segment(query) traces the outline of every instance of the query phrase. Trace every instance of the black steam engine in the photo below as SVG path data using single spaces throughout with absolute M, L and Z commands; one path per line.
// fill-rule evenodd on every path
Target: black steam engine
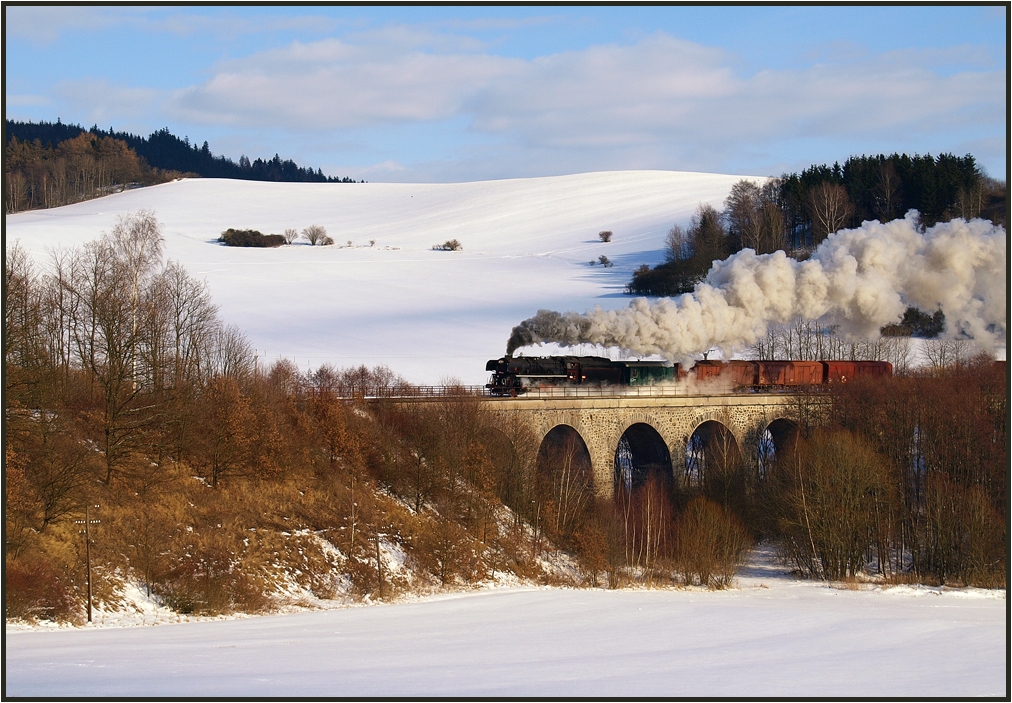
M 549 386 L 607 385 L 637 386 L 674 381 L 674 368 L 660 361 L 614 361 L 601 357 L 556 356 L 548 357 L 508 357 L 487 361 L 486 370 L 494 373 L 486 386 L 492 395 L 503 396 L 507 395 L 514 396 L 523 393 L 530 387 Z

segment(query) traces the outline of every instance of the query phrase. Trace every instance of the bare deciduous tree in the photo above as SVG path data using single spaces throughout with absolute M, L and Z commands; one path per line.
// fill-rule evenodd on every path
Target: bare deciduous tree
M 675 527 L 676 555 L 677 567 L 687 585 L 697 582 L 702 586 L 713 588 L 725 588 L 731 585 L 734 576 L 751 546 L 751 540 L 743 524 L 730 510 L 700 496 L 690 501 Z
M 164 242 L 160 226 L 152 211 L 143 209 L 119 218 L 111 234 L 112 245 L 121 266 L 125 266 L 125 273 L 131 285 L 132 321 L 132 337 L 136 345 L 141 282 L 150 276 L 162 262 Z M 131 360 L 135 386 L 137 371 L 137 352 L 135 346 L 131 351 Z
M 978 179 L 970 186 L 961 186 L 957 192 L 954 207 L 955 215 L 967 220 L 980 216 L 984 202 L 984 186 L 982 180 Z
M 759 252 L 761 248 L 762 236 L 762 228 L 760 187 L 752 181 L 742 179 L 733 185 L 731 190 L 725 201 L 725 216 L 732 232 L 739 236 L 743 248 L 750 248 Z
M 760 254 L 773 252 L 784 247 L 786 226 L 783 210 L 779 201 L 779 179 L 771 179 L 761 187 L 752 181 L 743 179 L 734 185 L 725 202 L 724 216 L 728 222 L 731 232 L 740 237 L 742 248 L 750 248 Z
M 302 236 L 313 246 L 324 245 L 329 238 L 324 227 L 321 225 L 314 225 L 307 226 L 302 232 Z
M 790 474 L 791 485 L 787 495 L 786 512 L 782 519 L 783 530 L 780 546 L 784 554 L 804 572 L 836 579 L 854 576 L 864 568 L 878 528 L 878 522 L 883 519 L 891 488 L 886 463 L 866 439 L 848 432 L 818 430 L 808 441 L 798 444 L 798 454 L 783 464 L 784 473 Z
M 845 188 L 838 184 L 824 181 L 809 191 L 806 204 L 812 221 L 814 240 L 818 244 L 830 234 L 836 232 L 845 226 L 855 209 Z
M 973 354 L 975 350 L 972 340 L 960 339 L 932 339 L 922 341 L 921 353 L 935 372 L 968 360 Z
M 692 252 L 690 239 L 685 231 L 679 225 L 674 224 L 668 232 L 665 239 L 665 260 L 668 262 L 683 261 L 691 257 Z
M 882 222 L 892 220 L 896 215 L 896 204 L 899 198 L 899 190 L 900 180 L 891 160 L 879 163 L 878 180 L 875 187 L 874 198 L 876 214 Z
M 288 228 L 284 230 L 283 235 L 287 244 L 291 245 L 298 237 L 298 231 L 294 228 Z

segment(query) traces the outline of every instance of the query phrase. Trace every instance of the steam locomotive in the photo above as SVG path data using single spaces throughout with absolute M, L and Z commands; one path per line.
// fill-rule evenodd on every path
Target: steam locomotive
M 517 396 L 532 388 L 542 387 L 595 385 L 602 386 L 638 386 L 671 384 L 689 379 L 697 381 L 717 381 L 736 391 L 758 391 L 813 386 L 829 386 L 860 377 L 887 377 L 892 375 L 892 364 L 881 361 L 729 361 L 700 360 L 689 370 L 660 361 L 615 361 L 600 357 L 554 356 L 547 357 L 504 357 L 487 361 L 486 370 L 493 373 L 486 387 L 493 396 Z

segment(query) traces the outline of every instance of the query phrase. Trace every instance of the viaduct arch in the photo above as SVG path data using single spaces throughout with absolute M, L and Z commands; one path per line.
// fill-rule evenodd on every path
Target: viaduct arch
M 628 446 L 640 441 L 645 461 L 656 461 L 664 455 L 653 438 L 659 435 L 675 473 L 686 466 L 686 454 L 693 451 L 689 445 L 695 431 L 706 423 L 719 423 L 735 441 L 740 452 L 755 454 L 771 425 L 779 430 L 792 415 L 793 396 L 784 394 L 737 394 L 718 396 L 641 397 L 622 398 L 609 397 L 554 399 L 523 398 L 515 399 L 488 399 L 495 412 L 520 419 L 531 428 L 540 448 L 548 434 L 562 425 L 573 429 L 582 440 L 589 454 L 595 492 L 601 498 L 612 498 L 614 492 L 616 452 L 624 436 Z M 634 457 L 638 447 L 629 446 Z

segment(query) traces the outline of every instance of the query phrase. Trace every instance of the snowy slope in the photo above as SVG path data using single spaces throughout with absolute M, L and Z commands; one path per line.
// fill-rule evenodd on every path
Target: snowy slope
M 630 171 L 456 184 L 286 184 L 206 179 L 186 180 L 131 191 L 52 210 L 26 212 L 6 217 L 7 244 L 17 240 L 44 262 L 48 248 L 84 244 L 112 228 L 119 214 L 150 208 L 165 228 L 167 257 L 181 261 L 193 275 L 207 281 L 224 320 L 243 328 L 262 358 L 290 357 L 304 368 L 328 362 L 338 366 L 386 364 L 414 383 L 429 384 L 451 375 L 468 384 L 485 383 L 485 360 L 502 355 L 511 327 L 543 308 L 584 311 L 599 305 L 605 308 L 625 307 L 630 299 L 621 293 L 636 265 L 660 262 L 664 236 L 673 223 L 685 224 L 701 201 L 720 207 L 737 176 L 655 171 Z M 322 248 L 299 245 L 274 249 L 230 249 L 213 242 L 225 228 L 253 228 L 269 234 L 321 223 L 338 244 Z M 464 245 L 460 252 L 431 251 L 432 246 L 456 238 Z M 587 265 L 603 254 L 616 263 L 613 269 Z M 601 229 L 615 232 L 611 244 L 598 241 Z
M 7 630 L 5 694 L 9 696 L 126 696 L 352 697 L 377 696 L 650 696 L 953 697 L 1006 695 L 1006 601 L 1004 592 L 913 587 L 844 589 L 789 578 L 771 562 L 767 552 L 739 575 L 737 589 L 715 592 L 696 590 L 505 589 L 449 595 L 390 605 L 150 627 L 73 629 L 52 632 Z

